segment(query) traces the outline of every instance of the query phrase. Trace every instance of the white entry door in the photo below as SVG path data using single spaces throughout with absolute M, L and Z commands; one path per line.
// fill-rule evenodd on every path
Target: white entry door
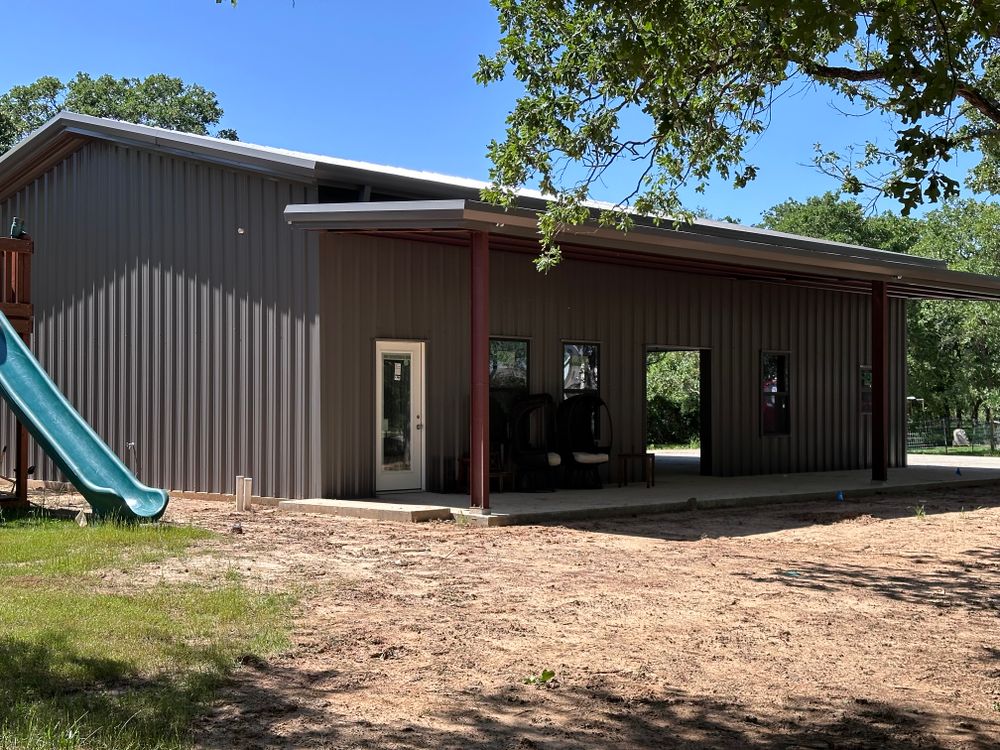
M 375 426 L 376 492 L 422 490 L 424 485 L 424 344 L 419 342 L 376 341 L 376 421 Z

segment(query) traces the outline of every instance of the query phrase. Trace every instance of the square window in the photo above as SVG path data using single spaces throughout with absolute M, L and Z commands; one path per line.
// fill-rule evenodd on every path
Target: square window
M 567 398 L 584 392 L 599 393 L 599 345 L 586 343 L 564 343 L 563 366 L 563 397 Z
M 504 339 L 490 339 L 489 366 L 490 387 L 491 391 L 510 391 L 528 394 L 529 386 L 528 363 L 528 341 L 524 340 Z
M 761 434 L 765 436 L 785 436 L 790 434 L 789 371 L 789 355 L 785 353 L 762 352 L 760 381 L 761 385 Z

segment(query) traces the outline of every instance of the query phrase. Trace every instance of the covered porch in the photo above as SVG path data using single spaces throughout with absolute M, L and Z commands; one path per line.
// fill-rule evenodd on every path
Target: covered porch
M 281 510 L 395 521 L 452 520 L 473 525 L 496 526 L 606 518 L 702 509 L 749 508 L 763 505 L 821 500 L 828 502 L 831 512 L 846 512 L 854 501 L 877 495 L 906 494 L 948 487 L 967 487 L 1000 483 L 1000 458 L 910 455 L 907 468 L 890 469 L 886 481 L 873 482 L 869 471 L 838 471 L 740 477 L 715 477 L 676 471 L 668 456 L 658 455 L 656 485 L 648 488 L 641 481 L 618 487 L 616 482 L 598 490 L 561 490 L 550 493 L 528 492 L 495 492 L 490 495 L 491 512 L 487 515 L 469 507 L 469 495 L 431 492 L 386 494 L 373 501 L 318 499 L 281 501 Z
M 1000 299 L 1000 285 L 995 278 L 949 271 L 941 262 L 730 225 L 656 226 L 640 223 L 627 234 L 591 225 L 567 229 L 562 254 L 578 270 L 575 278 L 601 296 L 615 278 L 617 296 L 605 306 L 614 305 L 614 319 L 568 317 L 554 308 L 550 317 L 518 316 L 524 329 L 556 319 L 566 331 L 579 321 L 603 328 L 601 339 L 614 346 L 627 339 L 632 350 L 653 342 L 643 330 L 642 302 L 663 298 L 667 282 L 679 301 L 666 315 L 693 319 L 700 310 L 700 333 L 685 340 L 696 348 L 714 348 L 717 358 L 715 389 L 726 387 L 727 407 L 713 413 L 715 450 L 705 458 L 717 476 L 681 478 L 651 489 L 634 485 L 617 490 L 615 473 L 605 475 L 613 484 L 597 493 L 574 491 L 490 494 L 490 380 L 491 294 L 506 294 L 505 316 L 517 302 L 542 299 L 557 287 L 540 287 L 537 274 L 513 273 L 513 259 L 537 253 L 537 214 L 530 210 L 509 211 L 468 200 L 290 205 L 284 216 L 295 227 L 362 239 L 328 246 L 331 257 L 345 252 L 362 263 L 334 268 L 333 280 L 349 272 L 386 274 L 386 283 L 365 301 L 380 314 L 378 325 L 364 324 L 338 341 L 334 367 L 351 362 L 350 375 L 360 377 L 349 401 L 340 387 L 332 387 L 340 426 L 329 442 L 336 455 L 328 497 L 368 497 L 373 489 L 386 504 L 464 509 L 460 515 L 570 514 L 608 507 L 648 513 L 690 502 L 749 502 L 758 497 L 788 497 L 889 486 L 898 480 L 889 467 L 905 465 L 903 300 L 910 299 Z M 423 359 L 424 347 L 449 354 L 436 360 L 438 388 L 433 424 L 415 409 L 406 429 L 437 430 L 435 465 L 439 477 L 463 455 L 452 426 L 467 413 L 468 495 L 396 492 L 371 482 L 383 438 L 372 434 L 373 452 L 366 446 L 368 425 L 381 423 L 381 412 L 368 414 L 368 399 L 377 400 L 369 382 L 368 347 L 383 339 L 414 342 L 414 357 L 402 360 L 403 367 Z M 752 384 L 758 355 L 797 347 L 801 350 L 799 388 L 810 392 L 809 410 L 802 399 L 795 426 L 773 440 L 757 423 L 752 404 L 762 386 Z M 619 381 L 629 381 L 612 407 L 631 418 L 630 444 L 614 446 L 611 454 L 643 450 L 637 372 L 624 356 Z M 467 281 L 456 285 L 452 270 L 445 271 L 452 286 L 440 286 L 436 299 L 422 287 L 393 272 L 399 265 L 415 268 L 426 251 L 438 259 L 436 269 L 466 269 Z M 950 472 L 921 470 L 921 477 L 899 475 L 904 486 L 950 479 Z M 870 370 L 870 400 L 862 413 L 858 393 L 858 367 Z M 589 334 L 571 336 L 550 325 L 548 341 L 593 340 Z M 449 301 L 450 315 L 424 315 L 444 295 Z M 467 323 L 467 347 L 445 347 Z M 498 287 L 490 272 L 493 265 L 506 283 Z M 547 376 L 541 392 L 553 395 L 552 378 Z M 844 426 L 831 437 L 835 419 Z M 846 465 L 854 471 L 824 471 Z M 814 343 L 822 335 L 825 350 Z

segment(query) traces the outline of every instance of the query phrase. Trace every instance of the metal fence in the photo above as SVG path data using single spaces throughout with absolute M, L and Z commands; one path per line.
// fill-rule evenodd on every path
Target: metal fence
M 965 420 L 933 419 L 915 420 L 911 419 L 908 423 L 907 442 L 908 452 L 938 452 L 947 453 L 953 450 L 964 452 L 988 452 L 997 450 L 997 443 L 1000 438 L 1000 421 Z

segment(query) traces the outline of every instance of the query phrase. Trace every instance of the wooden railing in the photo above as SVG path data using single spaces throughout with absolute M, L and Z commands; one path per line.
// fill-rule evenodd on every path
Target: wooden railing
M 9 319 L 16 330 L 23 334 L 31 334 L 33 310 L 31 300 L 31 265 L 33 250 L 33 241 L 29 239 L 0 238 L 0 308 Z
M 0 310 L 7 316 L 15 330 L 26 343 L 30 343 L 33 326 L 33 307 L 31 301 L 31 264 L 34 244 L 30 238 L 16 239 L 0 237 Z M 15 473 L 16 480 L 14 496 L 2 500 L 27 507 L 28 451 L 28 432 L 23 424 L 19 424 L 16 434 Z

